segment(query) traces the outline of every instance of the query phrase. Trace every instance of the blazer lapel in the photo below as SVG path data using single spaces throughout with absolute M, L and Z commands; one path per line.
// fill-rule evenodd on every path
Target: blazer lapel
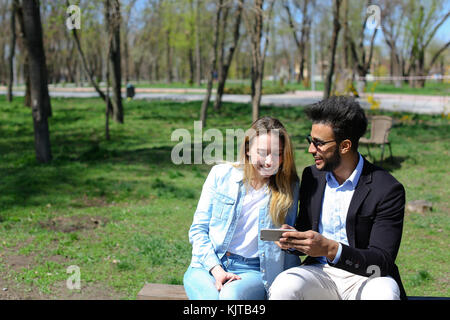
M 322 172 L 320 172 L 317 180 L 318 180 L 317 188 L 311 201 L 311 216 L 312 230 L 314 231 L 318 231 L 318 225 L 322 209 L 322 206 L 324 194 L 326 183 L 326 174 Z
M 346 226 L 347 238 L 349 242 L 350 246 L 355 247 L 355 221 L 357 212 L 364 200 L 367 196 L 371 189 L 368 185 L 372 179 L 371 170 L 368 169 L 370 165 L 364 158 L 364 165 L 363 170 L 358 182 L 357 186 L 355 190 L 347 213 Z

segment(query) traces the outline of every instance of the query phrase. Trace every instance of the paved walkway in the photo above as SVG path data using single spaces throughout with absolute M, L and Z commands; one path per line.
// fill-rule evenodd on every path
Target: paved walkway
M 449 95 L 436 96 L 428 95 L 390 94 L 374 94 L 374 99 L 380 102 L 380 108 L 384 110 L 397 111 L 404 111 L 425 114 L 433 114 L 450 113 L 450 102 Z M 135 99 L 160 100 L 166 100 L 183 102 L 196 101 L 202 101 L 204 96 L 205 89 L 183 89 L 161 88 L 136 88 L 136 92 Z M 262 105 L 270 105 L 282 107 L 287 107 L 304 106 L 322 100 L 322 91 L 296 91 L 291 93 L 267 95 L 263 95 L 261 102 Z M 49 86 L 50 93 L 51 97 L 97 97 L 98 95 L 93 88 L 57 88 Z M 244 95 L 226 94 L 222 97 L 224 102 L 246 103 L 250 103 L 251 99 L 250 95 Z M 358 99 L 363 108 L 371 108 L 366 96 Z M 25 91 L 16 89 L 15 94 L 19 96 L 23 96 Z M 6 88 L 0 85 L 0 94 L 6 94 Z M 216 95 L 213 94 L 210 99 L 214 101 Z

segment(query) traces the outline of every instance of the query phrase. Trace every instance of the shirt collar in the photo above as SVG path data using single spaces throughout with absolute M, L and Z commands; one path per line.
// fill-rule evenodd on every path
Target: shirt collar
M 362 172 L 364 161 L 360 153 L 358 153 L 359 157 L 359 160 L 357 165 L 355 169 L 349 177 L 342 185 L 343 186 L 347 185 L 351 186 L 352 189 L 355 189 L 357 185 Z M 327 172 L 326 177 L 327 182 L 330 187 L 334 187 L 335 188 L 339 187 L 339 184 L 335 178 L 332 172 Z
M 233 167 L 234 167 L 231 173 L 230 179 L 237 183 L 242 181 L 243 179 L 243 170 L 241 166 L 240 167 L 239 162 L 235 162 L 237 163 L 232 163 Z

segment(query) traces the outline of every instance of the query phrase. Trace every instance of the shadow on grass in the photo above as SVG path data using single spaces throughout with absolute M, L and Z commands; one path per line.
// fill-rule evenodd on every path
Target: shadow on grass
M 54 152 L 54 159 L 50 165 L 43 165 L 36 162 L 34 154 L 29 151 L 25 156 L 17 154 L 18 159 L 14 164 L 0 166 L 0 174 L 2 178 L 0 182 L 0 209 L 5 210 L 12 207 L 25 207 L 53 205 L 68 206 L 80 206 L 79 201 L 92 202 L 91 199 L 101 199 L 106 202 L 131 201 L 149 198 L 152 194 L 162 198 L 183 198 L 192 199 L 197 197 L 197 193 L 187 186 L 181 186 L 177 183 L 156 178 L 163 171 L 171 172 L 172 167 L 182 171 L 187 169 L 174 165 L 171 159 L 172 146 L 167 146 L 148 148 L 142 148 L 135 150 L 110 150 L 101 146 L 96 142 L 89 145 L 84 144 L 85 152 L 75 153 L 70 151 L 76 148 L 69 145 L 59 146 Z M 169 175 L 169 180 L 177 180 L 174 178 Z
M 366 159 L 370 161 L 374 164 L 382 168 L 391 173 L 396 170 L 401 169 L 402 165 L 402 163 L 409 159 L 413 159 L 413 161 L 415 161 L 413 157 L 407 156 L 395 156 L 391 159 L 389 155 L 387 158 L 386 156 L 382 162 L 379 156 L 374 159 L 370 157 L 363 155 Z
M 90 203 L 108 203 L 122 201 L 134 201 L 151 197 L 191 199 L 197 197 L 197 191 L 192 191 L 186 180 L 170 173 L 172 171 L 192 171 L 197 168 L 203 174 L 204 170 L 195 166 L 186 167 L 175 165 L 171 159 L 172 148 L 177 142 L 170 142 L 170 129 L 166 126 L 178 121 L 186 123 L 199 108 L 196 103 L 176 104 L 166 102 L 149 104 L 141 101 L 130 104 L 128 111 L 130 125 L 119 126 L 113 123 L 111 141 L 104 141 L 104 116 L 102 111 L 103 103 L 97 99 L 52 99 L 53 115 L 50 122 L 53 161 L 46 165 L 38 164 L 35 158 L 33 135 L 30 110 L 23 107 L 19 98 L 12 104 L 5 103 L 0 96 L 0 106 L 8 121 L 0 123 L 0 205 L 2 211 L 16 207 L 44 207 L 48 205 L 61 207 L 86 206 Z M 149 116 L 159 121 L 153 122 L 135 122 L 136 119 L 144 119 Z M 155 131 L 147 130 L 150 124 L 159 128 Z M 160 177 L 163 172 L 169 172 L 169 178 Z M 9 213 L 3 213 L 1 219 L 6 220 Z M 161 121 L 158 115 L 165 115 L 165 121 Z M 168 140 L 161 139 L 166 134 Z

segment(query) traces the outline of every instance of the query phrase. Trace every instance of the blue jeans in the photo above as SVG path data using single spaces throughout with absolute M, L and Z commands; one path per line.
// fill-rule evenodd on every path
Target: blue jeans
M 189 299 L 194 300 L 262 300 L 266 299 L 266 292 L 264 287 L 260 270 L 259 258 L 245 258 L 238 255 L 232 254 L 228 256 L 226 254 L 222 259 L 222 266 L 225 271 L 239 275 L 242 279 L 236 280 L 224 285 L 219 292 L 215 286 L 215 279 L 207 270 L 190 266 L 184 275 L 184 288 Z

